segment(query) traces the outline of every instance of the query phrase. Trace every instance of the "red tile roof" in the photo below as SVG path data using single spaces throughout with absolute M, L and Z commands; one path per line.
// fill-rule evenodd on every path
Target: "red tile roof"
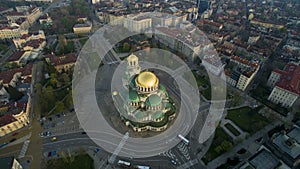
M 44 39 L 39 38 L 41 39 L 36 39 L 28 41 L 23 45 L 24 47 L 29 46 L 34 48 L 35 49 L 39 48 L 41 44 L 46 40 Z
M 222 24 L 215 22 L 203 19 L 199 21 L 201 24 L 205 24 L 210 25 L 215 27 L 219 27 L 223 25 Z
M 25 16 L 23 12 L 20 12 L 12 11 L 8 13 L 7 16 Z
M 0 127 L 4 126 L 13 122 L 17 121 L 13 116 L 12 114 L 7 114 L 0 117 Z
M 17 29 L 19 27 L 15 26 L 11 27 L 12 26 L 3 26 L 5 27 L 0 27 L 0 30 L 10 29 L 9 30 Z
M 253 62 L 249 61 L 246 59 L 241 58 L 237 56 L 232 56 L 231 59 L 234 60 L 235 60 L 243 64 L 253 67 L 257 68 L 259 65 L 259 63 L 257 62 Z
M 20 51 L 18 52 L 17 52 L 11 55 L 7 60 L 8 62 L 17 61 L 22 57 L 25 52 L 26 51 Z
M 68 64 L 71 63 L 75 63 L 77 59 L 76 55 L 74 54 L 76 53 L 71 53 L 67 54 L 59 56 L 52 55 L 50 54 L 45 57 L 50 59 L 50 64 L 55 66 Z
M 285 73 L 282 73 L 282 74 L 279 81 L 276 83 L 276 87 L 277 86 L 284 89 L 294 93 L 298 95 L 300 95 L 300 67 L 299 65 L 291 64 L 293 63 L 288 63 L 284 69 Z M 279 72 L 277 69 L 276 72 Z
M 26 67 L 22 68 L 17 68 L 8 70 L 1 72 L 0 73 L 0 80 L 3 80 L 3 83 L 6 84 L 10 83 L 16 73 L 21 73 L 22 76 L 27 76 L 31 74 L 32 68 L 32 64 L 28 64 L 30 65 L 26 65 Z
M 26 77 L 28 78 L 24 79 L 23 83 L 31 83 L 32 78 L 30 77 Z

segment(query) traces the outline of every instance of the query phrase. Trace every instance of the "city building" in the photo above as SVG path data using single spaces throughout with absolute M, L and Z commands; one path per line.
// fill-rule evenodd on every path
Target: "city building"
M 187 28 L 186 29 L 173 27 L 156 27 L 155 30 L 155 39 L 156 39 L 165 45 L 172 49 L 182 53 L 186 56 L 188 60 L 193 61 L 195 61 L 198 56 L 202 50 L 206 50 L 213 46 L 212 45 L 212 44 L 206 40 L 206 38 L 200 36 L 203 36 L 194 32 L 194 28 L 192 25 L 191 29 Z
M 31 33 L 24 34 L 20 37 L 19 38 L 15 38 L 13 39 L 14 45 L 15 45 L 17 49 L 22 49 L 27 45 L 28 45 L 30 41 L 38 40 L 42 41 L 42 44 L 39 45 L 44 46 L 46 44 L 46 40 L 45 40 L 46 38 L 44 33 L 41 29 L 40 31 Z
M 181 13 L 176 15 L 172 15 L 164 13 L 154 13 L 154 14 L 152 17 L 151 15 L 153 26 L 164 27 L 178 26 L 182 23 L 186 21 L 188 17 L 188 14 L 184 13 Z
M 100 0 L 91 0 L 92 4 L 95 4 L 100 3 Z
M 285 107 L 291 107 L 294 103 L 299 97 L 300 93 L 300 66 L 292 63 L 288 63 L 283 70 L 276 69 L 272 71 L 267 83 L 268 85 L 269 86 L 273 88 L 271 93 L 267 99 L 276 104 L 280 104 Z
M 52 25 L 52 21 L 53 23 L 52 19 L 48 14 L 47 12 L 46 14 L 42 16 L 39 18 L 39 22 L 40 24 L 45 26 L 50 25 Z
M 138 57 L 132 54 L 127 59 L 128 64 L 127 69 L 123 78 L 123 84 L 125 88 L 129 90 L 129 94 L 126 90 L 126 93 L 119 93 L 113 96 L 114 100 L 121 105 L 123 103 L 124 108 L 119 110 L 122 120 L 124 120 L 126 125 L 131 127 L 135 131 L 139 132 L 146 131 L 162 131 L 166 129 L 170 121 L 175 118 L 176 113 L 174 103 L 170 99 L 167 91 L 164 85 L 160 84 L 158 77 L 154 73 L 147 70 L 140 72 L 140 68 L 138 64 Z
M 282 166 L 287 166 L 277 158 L 270 150 L 263 146 L 261 146 L 256 153 L 247 160 L 242 165 L 237 168 L 242 169 L 272 169 L 279 168 Z
M 138 15 L 132 14 L 124 17 L 124 27 L 131 31 L 136 32 L 143 32 L 152 27 L 152 21 L 151 17 L 143 15 Z
M 29 12 L 26 12 L 27 19 L 30 24 L 32 24 L 42 15 L 42 11 L 37 7 L 32 7 L 27 11 Z
M 0 27 L 0 39 L 9 39 L 21 37 L 22 35 L 28 33 L 28 31 L 26 31 L 20 28 L 21 27 L 13 26 L 2 26 L 4 27 Z
M 292 168 L 297 168 L 297 167 L 300 163 L 300 129 L 296 127 L 287 132 L 283 131 L 284 132 L 276 133 L 272 136 L 272 145 L 278 153 L 274 153 L 276 154 L 280 154 L 280 158 L 288 165 Z
M 2 157 L 4 158 L 0 158 L 0 165 L 2 169 L 23 169 L 23 168 L 19 162 L 13 157 Z
M 25 51 L 20 51 L 13 53 L 6 61 L 6 62 L 11 63 L 16 63 L 17 65 L 21 65 L 22 61 L 24 63 L 23 57 L 24 58 L 26 56 L 27 56 Z
M 243 91 L 245 91 L 250 83 L 257 73 L 260 67 L 260 66 L 257 61 L 249 61 L 245 59 L 241 58 L 237 56 L 232 56 L 228 65 L 226 65 L 225 75 L 227 76 L 227 83 Z
M 30 122 L 29 113 L 29 109 L 27 105 L 28 102 L 17 102 L 13 103 L 9 103 L 8 105 L 2 105 L 8 107 L 8 112 L 7 112 L 3 115 L 0 116 L 0 138 L 4 136 L 22 128 L 28 126 Z
M 29 64 L 22 68 L 18 68 L 7 70 L 0 72 L 0 84 L 1 84 L 6 87 L 10 86 L 15 87 L 20 80 L 24 80 L 28 78 L 31 78 L 32 64 Z
M 202 65 L 205 66 L 206 70 L 212 73 L 217 76 L 219 76 L 224 70 L 225 64 L 223 64 L 218 56 L 211 54 L 213 55 L 205 55 L 203 59 L 202 60 Z
M 76 55 L 74 53 L 70 53 L 68 54 L 57 56 L 50 54 L 45 57 L 46 62 L 54 66 L 55 68 L 58 72 L 62 72 L 64 69 L 65 71 L 70 69 L 73 68 L 74 65 L 77 59 Z
M 251 20 L 250 23 L 256 25 L 257 25 L 268 28 L 275 28 L 280 29 L 284 28 L 284 25 L 272 23 L 270 22 L 265 22 L 254 18 L 254 19 Z
M 52 3 L 54 1 L 52 0 L 26 0 L 24 1 L 31 2 L 43 2 Z
M 73 28 L 73 32 L 76 34 L 80 34 L 91 33 L 92 29 L 92 23 L 88 21 L 84 22 L 86 23 L 76 24 L 75 24 Z

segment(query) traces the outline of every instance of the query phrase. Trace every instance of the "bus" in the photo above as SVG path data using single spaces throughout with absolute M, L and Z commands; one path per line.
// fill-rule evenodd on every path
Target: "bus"
M 185 138 L 185 137 L 180 134 L 178 136 L 187 146 L 189 144 L 189 140 Z
M 131 163 L 125 161 L 119 160 L 118 163 L 118 165 L 130 167 Z
M 145 166 L 137 165 L 136 168 L 139 169 L 150 169 L 150 167 L 149 166 Z

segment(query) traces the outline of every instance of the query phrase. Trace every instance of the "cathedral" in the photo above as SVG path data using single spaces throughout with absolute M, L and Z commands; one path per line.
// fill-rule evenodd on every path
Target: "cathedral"
M 170 121 L 174 119 L 176 115 L 174 103 L 172 102 L 164 85 L 160 84 L 158 77 L 152 72 L 147 70 L 141 71 L 138 61 L 138 57 L 132 54 L 127 58 L 127 66 L 124 77 L 122 79 L 124 87 L 126 88 L 129 93 L 127 95 L 127 99 L 124 104 L 125 113 L 120 113 L 122 119 L 125 121 L 126 125 L 132 127 L 134 131 L 140 132 L 149 130 L 154 131 L 162 131 L 166 129 Z

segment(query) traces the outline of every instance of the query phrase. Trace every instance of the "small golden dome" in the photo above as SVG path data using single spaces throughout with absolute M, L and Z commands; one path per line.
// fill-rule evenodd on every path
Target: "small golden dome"
M 149 88 L 158 86 L 158 79 L 154 73 L 147 71 L 140 73 L 137 78 L 136 80 L 137 84 L 138 85 L 142 87 Z
M 127 57 L 127 61 L 137 61 L 138 59 L 138 57 L 136 55 L 132 54 Z

